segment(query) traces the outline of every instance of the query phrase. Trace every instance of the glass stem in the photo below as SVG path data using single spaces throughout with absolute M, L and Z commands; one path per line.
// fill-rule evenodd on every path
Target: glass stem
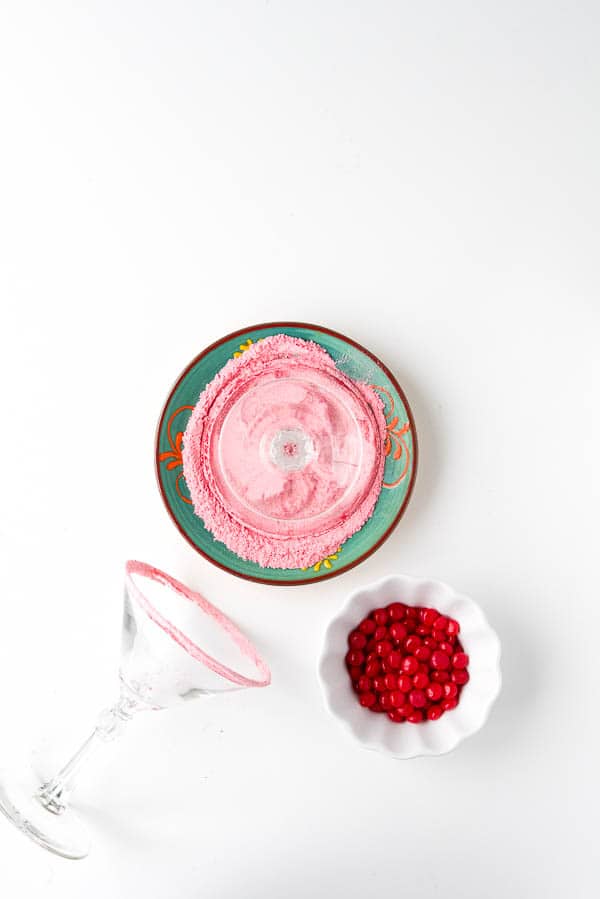
M 94 730 L 63 768 L 50 780 L 43 785 L 35 796 L 47 810 L 58 815 L 65 811 L 66 807 L 65 798 L 65 793 L 72 789 L 75 776 L 83 766 L 101 745 L 111 741 L 122 734 L 126 725 L 140 708 L 140 704 L 134 699 L 122 692 L 116 704 L 101 713 Z

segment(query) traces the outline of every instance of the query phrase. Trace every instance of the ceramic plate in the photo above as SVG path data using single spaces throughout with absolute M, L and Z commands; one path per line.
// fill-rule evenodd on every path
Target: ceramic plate
M 286 585 L 309 583 L 340 574 L 367 558 L 389 535 L 399 520 L 410 497 L 416 472 L 417 443 L 413 420 L 406 398 L 393 375 L 374 355 L 351 339 L 321 326 L 299 323 L 270 323 L 245 328 L 224 337 L 200 353 L 179 377 L 165 404 L 158 425 L 156 443 L 156 468 L 159 487 L 169 514 L 183 535 L 196 550 L 214 564 L 238 576 L 259 582 Z M 228 360 L 243 353 L 256 341 L 280 333 L 316 342 L 328 352 L 342 371 L 351 378 L 367 382 L 377 390 L 383 400 L 387 426 L 387 437 L 384 445 L 385 463 L 383 487 L 371 518 L 334 553 L 306 569 L 263 568 L 256 563 L 244 560 L 214 538 L 194 512 L 184 478 L 181 453 L 183 436 L 188 420 L 201 392 Z

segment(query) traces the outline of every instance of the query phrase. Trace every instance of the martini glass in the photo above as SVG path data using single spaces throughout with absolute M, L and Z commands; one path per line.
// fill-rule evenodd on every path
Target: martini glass
M 192 699 L 245 688 L 267 686 L 271 679 L 269 668 L 249 641 L 225 615 L 203 597 L 163 572 L 145 563 L 130 560 L 126 565 L 121 661 L 119 670 L 120 692 L 115 704 L 102 712 L 92 733 L 65 766 L 50 781 L 40 782 L 31 771 L 17 778 L 0 780 L 0 809 L 20 830 L 46 849 L 67 858 L 80 859 L 88 854 L 90 844 L 86 827 L 67 802 L 76 774 L 98 748 L 121 734 L 137 712 L 165 709 Z

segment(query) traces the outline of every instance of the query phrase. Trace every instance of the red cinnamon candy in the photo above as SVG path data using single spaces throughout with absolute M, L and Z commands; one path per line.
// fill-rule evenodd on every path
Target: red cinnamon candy
M 399 600 L 383 608 L 373 609 L 348 635 L 349 650 L 346 655 L 346 665 L 360 704 L 371 712 L 386 714 L 393 723 L 418 723 L 437 720 L 458 705 L 462 689 L 469 679 L 469 655 L 465 653 L 458 637 L 460 630 L 459 622 L 431 608 L 408 606 Z M 375 637 L 374 652 L 364 652 L 370 635 Z

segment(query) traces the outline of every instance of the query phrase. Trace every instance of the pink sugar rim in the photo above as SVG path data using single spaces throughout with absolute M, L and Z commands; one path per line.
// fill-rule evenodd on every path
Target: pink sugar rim
M 313 341 L 295 337 L 284 333 L 278 333 L 264 338 L 251 345 L 240 357 L 230 359 L 203 389 L 187 424 L 182 451 L 184 473 L 196 513 L 216 540 L 221 542 L 242 559 L 253 561 L 263 568 L 280 568 L 284 569 L 307 568 L 338 550 L 341 545 L 362 527 L 374 512 L 382 487 L 385 459 L 382 449 L 378 463 L 373 488 L 349 516 L 322 535 L 296 537 L 264 535 L 237 520 L 211 491 L 212 477 L 203 478 L 204 472 L 198 470 L 191 448 L 192 441 L 201 442 L 206 412 L 230 377 L 242 368 L 251 370 L 271 348 L 288 358 L 291 348 L 298 354 L 317 353 L 326 369 L 333 371 L 340 382 L 348 384 L 364 399 L 373 416 L 375 433 L 379 432 L 382 447 L 388 432 L 381 398 L 370 385 L 346 375 L 340 370 L 326 349 Z
M 271 683 L 271 673 L 268 666 L 250 641 L 227 616 L 200 594 L 164 572 L 144 562 L 129 559 L 125 565 L 126 583 L 138 604 L 153 622 L 157 625 L 192 657 L 220 676 L 236 684 L 246 687 L 265 687 Z M 204 651 L 160 613 L 135 583 L 132 576 L 137 574 L 169 587 L 175 592 L 199 606 L 203 612 L 213 618 L 229 635 L 245 657 L 251 660 L 263 677 L 259 679 L 249 678 L 221 663 Z

